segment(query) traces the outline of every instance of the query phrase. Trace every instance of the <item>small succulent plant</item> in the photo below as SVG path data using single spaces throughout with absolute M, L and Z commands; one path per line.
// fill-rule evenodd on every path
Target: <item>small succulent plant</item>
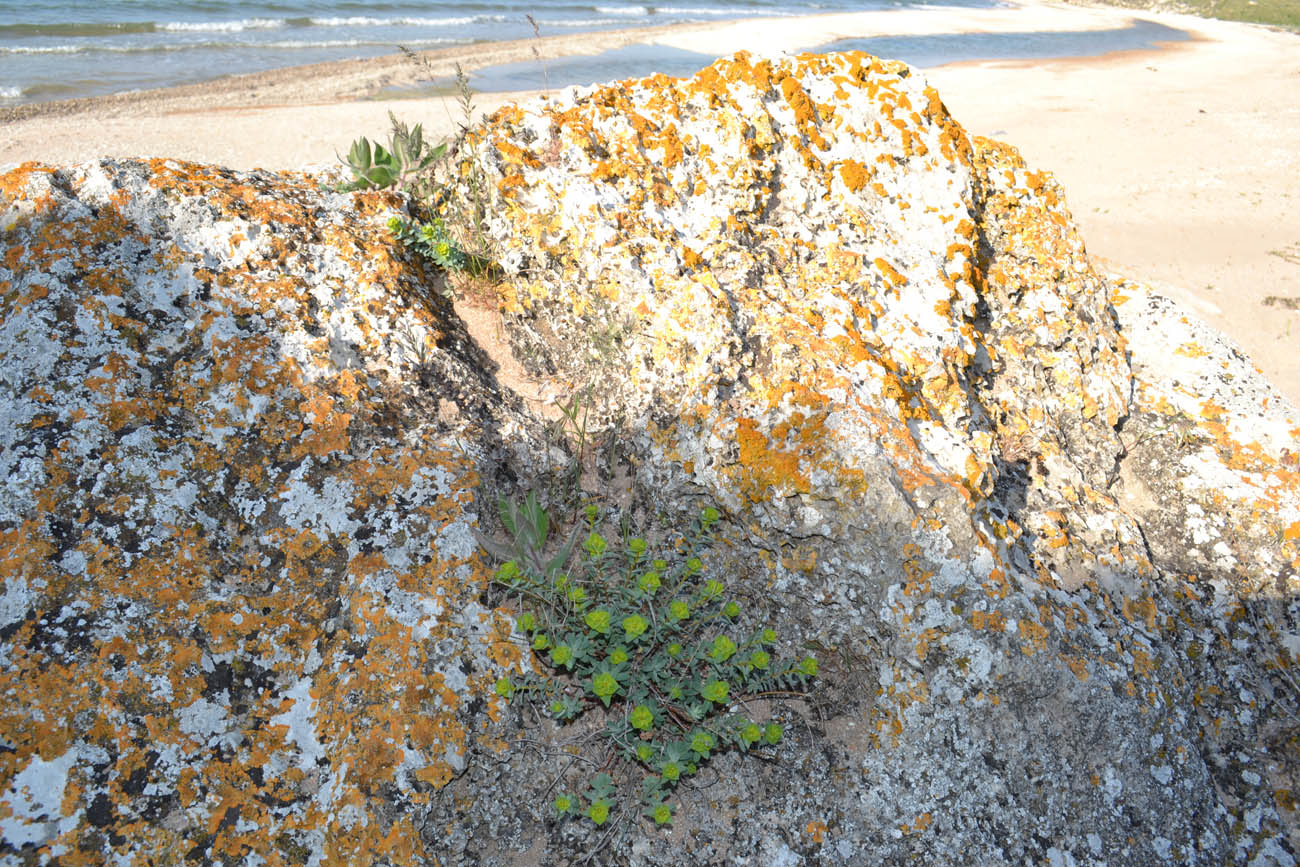
M 469 266 L 469 257 L 455 242 L 448 233 L 442 220 L 438 218 L 426 223 L 393 217 L 389 221 L 388 226 L 390 230 L 402 243 L 421 254 L 442 268 L 450 270 L 462 270 Z
M 544 555 L 551 529 L 550 517 L 531 493 L 522 504 L 500 500 L 501 520 L 511 538 L 507 544 L 479 535 L 480 544 L 502 562 L 494 578 L 521 607 L 517 622 L 544 671 L 501 678 L 496 692 L 511 701 L 535 701 L 558 722 L 567 723 L 589 712 L 603 714 L 607 764 L 619 774 L 599 773 L 583 791 L 561 793 L 553 803 L 558 817 L 585 817 L 597 826 L 605 824 L 629 798 L 620 791 L 635 787 L 643 816 L 660 826 L 673 820 L 672 792 L 713 756 L 726 749 L 745 751 L 779 744 L 784 731 L 777 722 L 758 723 L 737 710 L 738 702 L 749 695 L 802 689 L 819 671 L 816 658 L 777 659 L 778 634 L 770 628 L 742 628 L 742 606 L 718 579 L 706 578 L 699 552 L 710 540 L 720 517 L 716 508 L 705 508 L 697 518 L 684 555 L 671 560 L 651 556 L 644 538 L 607 539 L 600 531 L 598 510 L 588 507 L 585 523 L 579 523 L 552 555 Z

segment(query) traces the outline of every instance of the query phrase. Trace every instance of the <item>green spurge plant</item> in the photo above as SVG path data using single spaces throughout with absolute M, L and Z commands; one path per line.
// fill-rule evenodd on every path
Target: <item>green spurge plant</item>
M 468 262 L 468 256 L 449 235 L 441 218 L 435 218 L 429 222 L 408 221 L 394 216 L 388 223 L 389 229 L 402 243 L 420 253 L 444 269 L 459 270 L 466 269 Z
M 660 826 L 673 820 L 672 792 L 714 755 L 729 748 L 744 751 L 780 743 L 783 728 L 775 722 L 759 723 L 737 710 L 746 697 L 799 690 L 818 674 L 817 660 L 810 655 L 797 660 L 775 658 L 776 632 L 769 628 L 743 628 L 742 607 L 721 581 L 705 576 L 700 553 L 710 541 L 720 513 L 704 508 L 674 559 L 652 557 L 644 538 L 607 539 L 600 531 L 597 509 L 588 506 L 586 518 L 552 556 L 544 555 L 551 519 L 531 493 L 522 505 L 500 500 L 501 519 L 512 539 L 506 545 L 479 535 L 486 550 L 503 560 L 494 578 L 522 608 L 517 619 L 545 673 L 501 678 L 496 692 L 512 701 L 538 700 L 553 718 L 565 724 L 590 711 L 604 714 L 605 768 L 618 770 L 625 787 L 634 786 L 644 815 Z M 554 799 L 554 809 L 561 817 L 584 817 L 601 826 L 620 809 L 619 787 L 611 774 L 602 771 L 582 791 L 563 791 Z

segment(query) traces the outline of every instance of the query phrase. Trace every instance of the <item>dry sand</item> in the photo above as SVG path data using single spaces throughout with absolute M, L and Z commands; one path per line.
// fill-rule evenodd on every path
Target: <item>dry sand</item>
M 1235 339 L 1291 401 L 1300 406 L 1300 34 L 1182 15 L 1022 0 L 1016 6 L 991 9 L 924 8 L 674 27 L 479 45 L 425 54 L 427 69 L 399 56 L 259 73 L 181 88 L 0 111 L 0 166 L 33 159 L 67 165 L 106 156 L 165 156 L 246 167 L 286 168 L 331 163 L 355 136 L 385 137 L 390 109 L 438 138 L 452 133 L 461 119 L 453 97 L 375 101 L 378 90 L 451 74 L 457 61 L 469 69 L 505 62 L 601 51 L 646 42 L 713 54 L 793 50 L 839 38 L 932 33 L 1104 29 L 1123 26 L 1136 15 L 1187 31 L 1196 38 L 1157 50 L 1119 53 L 1101 58 L 955 64 L 925 71 L 955 117 L 972 133 L 994 136 L 1019 147 L 1030 164 L 1058 176 L 1091 253 L 1115 272 L 1148 280 Z M 479 95 L 476 104 L 482 112 L 527 94 Z

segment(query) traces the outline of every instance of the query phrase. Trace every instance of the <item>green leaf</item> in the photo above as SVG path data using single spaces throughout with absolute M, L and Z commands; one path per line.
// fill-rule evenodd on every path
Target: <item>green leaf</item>
M 584 543 L 584 548 L 591 557 L 596 558 L 601 556 L 605 552 L 607 545 L 606 541 L 599 533 L 592 531 Z
M 715 639 L 710 649 L 709 654 L 710 658 L 719 663 L 724 662 L 732 657 L 738 649 L 736 644 L 726 635 L 718 635 Z
M 718 704 L 726 702 L 729 692 L 729 684 L 725 681 L 716 679 L 707 683 L 700 691 L 702 697 L 708 701 Z
M 591 804 L 587 809 L 586 814 L 596 826 L 602 826 L 608 819 L 612 805 L 607 799 L 600 799 Z
M 508 677 L 502 677 L 495 683 L 495 690 L 496 694 L 508 699 L 514 695 L 515 690 L 515 686 Z
M 518 536 L 518 530 L 516 521 L 517 517 L 517 508 L 515 504 L 504 496 L 499 496 L 497 501 L 498 507 L 498 513 L 503 525 L 511 536 Z
M 574 718 L 579 714 L 582 709 L 582 704 L 578 699 L 568 696 L 564 696 L 553 701 L 550 706 L 550 711 L 555 718 L 562 721 L 566 721 Z
M 608 635 L 611 627 L 611 613 L 607 610 L 598 608 L 591 611 L 586 614 L 584 621 L 591 630 L 601 635 Z
M 649 626 L 649 622 L 642 616 L 638 614 L 634 614 L 624 618 L 621 624 L 623 628 L 626 640 L 632 641 L 645 633 Z
M 776 745 L 781 741 L 783 734 L 783 728 L 778 724 L 774 722 L 766 724 L 763 735 L 765 741 L 771 745 Z
M 533 541 L 539 547 L 544 546 L 548 535 L 550 520 L 548 512 L 540 504 L 534 492 L 530 492 L 525 499 L 524 514 L 533 532 Z M 440 221 L 437 228 L 442 229 Z
M 573 652 L 575 663 L 581 662 L 591 658 L 595 649 L 593 644 L 585 633 L 572 632 L 565 635 L 565 643 L 569 645 Z
M 550 655 L 552 666 L 557 668 L 562 667 L 567 667 L 571 669 L 574 661 L 574 653 L 572 647 L 567 644 L 560 644 L 552 648 Z
M 645 705 L 639 705 L 629 714 L 629 722 L 632 727 L 641 731 L 648 731 L 653 727 L 654 719 L 654 715 L 651 709 Z
M 749 662 L 755 669 L 762 670 L 767 670 L 770 664 L 771 659 L 770 654 L 762 650 L 756 650 L 750 657 Z
M 727 603 L 723 610 L 723 614 L 727 617 L 733 619 L 739 616 L 740 612 L 740 605 L 734 600 Z
M 815 657 L 810 656 L 806 656 L 799 662 L 799 670 L 805 677 L 815 677 L 818 672 L 818 663 Z
M 557 813 L 562 816 L 568 814 L 576 807 L 573 797 L 566 793 L 561 793 L 554 799 L 554 807 Z
M 351 169 L 357 174 L 363 176 L 372 165 L 370 144 L 368 140 L 363 137 L 354 141 L 350 150 L 347 161 Z
M 408 144 L 406 139 L 399 136 L 395 136 L 390 139 L 389 151 L 392 157 L 392 162 L 393 168 L 399 171 L 409 162 Z
M 383 165 L 375 165 L 363 174 L 367 180 L 376 187 L 382 189 L 393 185 L 396 179 L 395 174 L 391 168 Z
M 608 707 L 612 698 L 619 690 L 620 686 L 614 674 L 608 671 L 602 671 L 593 676 L 591 687 L 591 691 Z
M 689 617 L 690 611 L 689 607 L 686 601 L 678 599 L 669 604 L 669 617 L 676 622 L 684 621 Z
M 613 778 L 608 772 L 602 772 L 591 780 L 590 788 L 588 794 L 590 800 L 611 799 L 615 792 L 615 786 Z
M 550 575 L 560 570 L 569 559 L 580 535 L 581 525 L 575 525 L 568 538 L 557 553 L 544 567 L 543 574 Z
M 660 576 L 657 572 L 652 571 L 642 574 L 638 579 L 638 586 L 641 591 L 648 595 L 652 595 L 660 588 L 661 584 Z
M 710 752 L 716 745 L 716 739 L 712 734 L 706 731 L 698 731 L 693 734 L 690 745 L 690 750 L 703 758 L 708 758 Z

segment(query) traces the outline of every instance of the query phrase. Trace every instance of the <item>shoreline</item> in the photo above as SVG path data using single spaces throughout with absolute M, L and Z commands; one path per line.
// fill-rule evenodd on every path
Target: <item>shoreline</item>
M 436 78 L 453 77 L 457 63 L 467 72 L 514 62 L 588 56 L 634 45 L 655 45 L 717 57 L 757 44 L 764 51 L 800 51 L 839 39 L 936 35 L 1105 30 L 1117 20 L 1130 21 L 1141 16 L 1131 9 L 1105 20 L 1081 11 L 1074 15 L 1068 6 L 1054 7 L 1065 15 L 1050 21 L 1040 16 L 1027 21 L 1016 12 L 1044 5 L 1038 0 L 1023 0 L 1013 7 L 929 7 L 822 13 L 794 17 L 748 18 L 542 36 L 527 39 L 490 41 L 411 52 L 423 68 L 399 50 L 389 54 L 233 74 L 199 82 L 70 99 L 30 102 L 0 108 L 0 125 L 47 116 L 64 116 L 86 112 L 125 112 L 197 99 L 214 108 L 220 105 L 248 108 L 367 100 L 384 87 L 412 85 L 426 79 L 430 70 Z M 935 29 L 936 11 L 950 27 Z
M 221 107 L 243 108 L 276 107 L 362 100 L 376 89 L 391 84 L 401 85 L 416 82 L 424 73 L 404 54 L 397 50 L 390 54 L 234 74 L 199 82 L 145 90 L 125 91 L 101 96 L 27 103 L 0 108 L 0 125 L 49 116 L 66 116 L 88 112 L 121 112 L 167 106 L 176 102 L 201 101 L 205 109 Z M 437 76 L 453 76 L 458 62 L 467 72 L 487 66 L 535 58 L 534 50 L 546 57 L 560 57 L 575 53 L 572 36 L 565 35 L 523 40 L 490 41 L 414 52 L 414 56 L 430 66 Z M 598 45 L 601 51 L 641 42 L 660 36 L 664 31 L 713 25 L 701 24 L 603 31 L 588 34 L 584 44 Z
M 593 54 L 630 45 L 649 44 L 719 56 L 744 48 L 761 54 L 826 43 L 837 37 L 1103 29 L 1140 17 L 1189 33 L 1189 40 L 1091 57 L 962 61 L 921 71 L 968 133 L 999 139 L 1017 147 L 1034 170 L 1051 172 L 1059 181 L 1089 252 L 1104 269 L 1150 283 L 1238 342 L 1290 401 L 1300 401 L 1300 231 L 1300 48 L 1300 33 L 1174 13 L 1022 0 L 1016 7 L 902 9 L 781 19 L 778 29 L 763 19 L 686 24 L 453 47 L 418 53 L 428 67 L 396 55 L 260 72 L 175 88 L 0 110 L 0 167 L 30 160 L 69 165 L 104 157 L 168 157 L 240 168 L 286 169 L 331 165 L 358 135 L 387 140 L 390 110 L 409 123 L 421 122 L 430 141 L 452 136 L 462 121 L 454 93 L 368 99 L 381 90 L 452 76 L 458 61 L 469 71 L 499 64 Z M 476 115 L 544 92 L 475 93 Z

